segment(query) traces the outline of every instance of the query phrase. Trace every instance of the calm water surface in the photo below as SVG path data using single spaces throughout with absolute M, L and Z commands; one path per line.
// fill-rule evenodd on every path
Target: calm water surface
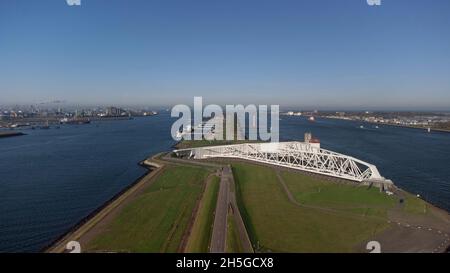
M 37 251 L 56 238 L 136 179 L 145 173 L 145 169 L 137 165 L 138 162 L 152 154 L 167 150 L 175 143 L 170 136 L 170 127 L 172 122 L 167 114 L 121 121 L 105 121 L 79 126 L 69 125 L 63 126 L 59 129 L 41 130 L 25 130 L 26 136 L 0 139 L 0 251 Z
M 352 121 L 325 119 L 319 119 L 313 123 L 302 117 L 283 117 L 280 123 L 281 139 L 286 140 L 302 139 L 305 132 L 311 132 L 320 139 L 323 148 L 350 155 L 376 165 L 382 175 L 391 180 L 397 185 L 411 193 L 418 194 L 434 204 L 450 211 L 450 133 L 436 132 L 428 133 L 424 130 L 379 125 L 378 129 L 372 124 Z
M 170 136 L 170 128 L 173 121 L 166 112 L 156 116 L 125 121 L 95 122 L 89 125 L 71 126 L 63 126 L 59 129 L 41 130 L 26 130 L 27 136 L 0 139 L 0 252 L 23 251 L 31 252 L 38 251 L 63 233 L 145 172 L 137 163 L 148 156 L 163 151 L 169 150 L 174 143 Z M 433 203 L 450 211 L 450 133 L 427 133 L 421 130 L 382 126 L 378 129 L 369 124 L 364 124 L 364 130 L 359 127 L 362 123 L 357 122 L 321 119 L 314 123 L 308 122 L 304 117 L 283 117 L 280 123 L 282 140 L 303 140 L 304 132 L 311 132 L 320 139 L 324 148 L 351 155 L 377 165 L 382 175 L 392 180 L 401 187 L 413 193 L 418 193 Z

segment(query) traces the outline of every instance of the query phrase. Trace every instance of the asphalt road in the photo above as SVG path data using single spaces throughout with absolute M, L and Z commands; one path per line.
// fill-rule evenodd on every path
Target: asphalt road
M 216 208 L 213 229 L 210 250 L 211 253 L 224 253 L 226 249 L 227 219 L 229 198 L 229 181 L 232 175 L 231 169 L 227 165 L 222 171 L 220 186 L 218 195 Z

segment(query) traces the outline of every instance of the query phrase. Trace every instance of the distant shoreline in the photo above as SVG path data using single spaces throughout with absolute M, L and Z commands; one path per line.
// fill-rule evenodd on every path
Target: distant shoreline
M 323 116 L 319 116 L 319 118 L 321 118 L 333 120 L 340 120 L 358 122 L 362 122 L 372 124 L 380 125 L 384 125 L 396 127 L 405 128 L 416 129 L 428 131 L 428 127 L 422 127 L 406 125 L 397 124 L 387 123 L 382 123 L 369 121 L 361 120 L 348 119 L 331 117 Z M 433 128 L 430 127 L 430 131 L 448 133 L 450 133 L 450 130 L 445 129 L 441 129 Z

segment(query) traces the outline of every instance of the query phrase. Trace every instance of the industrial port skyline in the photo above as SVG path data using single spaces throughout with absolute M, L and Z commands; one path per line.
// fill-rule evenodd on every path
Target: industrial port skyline
M 176 253 L 183 256 L 183 264 L 177 268 L 189 269 L 188 254 L 195 253 L 208 264 L 217 264 L 215 259 L 252 259 L 249 270 L 287 263 L 272 256 L 285 253 L 450 253 L 450 89 L 450 0 L 403 0 L 389 1 L 275 0 L 71 1 L 33 1 L 5 0 L 0 3 L 0 253 Z M 147 259 L 147 267 L 157 266 L 164 259 Z M 173 254 L 162 266 L 175 268 Z M 291 256 L 296 265 L 290 268 L 302 268 L 302 260 Z M 237 269 L 233 260 L 229 269 Z
M 450 108 L 450 94 L 449 37 L 446 33 L 450 22 L 448 1 L 387 1 L 380 6 L 375 7 L 359 1 L 289 1 L 283 5 L 276 2 L 240 1 L 213 3 L 202 1 L 187 4 L 183 1 L 152 3 L 148 1 L 135 1 L 131 6 L 126 0 L 109 3 L 107 13 L 104 4 L 88 1 L 77 7 L 67 6 L 64 1 L 7 1 L 0 7 L 0 34 L 5 42 L 0 44 L 0 52 L 5 52 L 0 69 L 0 102 L 10 104 L 29 104 L 50 99 L 64 100 L 72 104 L 117 104 L 136 105 L 149 104 L 153 107 L 190 102 L 193 96 L 203 96 L 207 103 L 234 104 L 275 104 L 309 109 L 330 110 L 442 111 Z
M 121 104 L 103 104 L 95 105 L 87 104 L 83 105 L 71 104 L 60 101 L 53 101 L 48 103 L 30 104 L 20 104 L 0 105 L 0 128 L 7 123 L 21 122 L 30 118 L 40 118 L 45 119 L 57 117 L 58 118 L 87 118 L 122 117 L 151 116 L 158 113 L 158 111 L 169 111 L 174 105 L 145 106 L 141 106 Z M 408 126 L 431 127 L 436 127 L 440 129 L 450 129 L 450 111 L 416 110 L 377 110 L 351 109 L 339 108 L 339 110 L 333 109 L 309 108 L 293 107 L 281 106 L 281 115 L 296 116 L 312 116 L 326 118 L 361 121 L 374 123 L 398 125 Z

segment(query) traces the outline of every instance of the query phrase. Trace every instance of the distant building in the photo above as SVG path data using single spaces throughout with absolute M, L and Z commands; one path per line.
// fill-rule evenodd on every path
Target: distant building
M 115 107 L 108 107 L 106 110 L 106 115 L 109 116 L 117 116 L 118 114 L 118 109 Z
M 120 108 L 114 107 L 108 107 L 106 110 L 106 116 L 112 116 L 116 117 L 119 116 L 123 116 L 127 115 L 127 112 Z
M 304 142 L 309 144 L 318 148 L 320 148 L 320 140 L 318 138 L 314 138 L 312 134 L 313 133 L 308 132 L 304 134 Z
M 312 133 L 305 133 L 304 136 L 304 141 L 305 143 L 309 143 L 312 138 Z

